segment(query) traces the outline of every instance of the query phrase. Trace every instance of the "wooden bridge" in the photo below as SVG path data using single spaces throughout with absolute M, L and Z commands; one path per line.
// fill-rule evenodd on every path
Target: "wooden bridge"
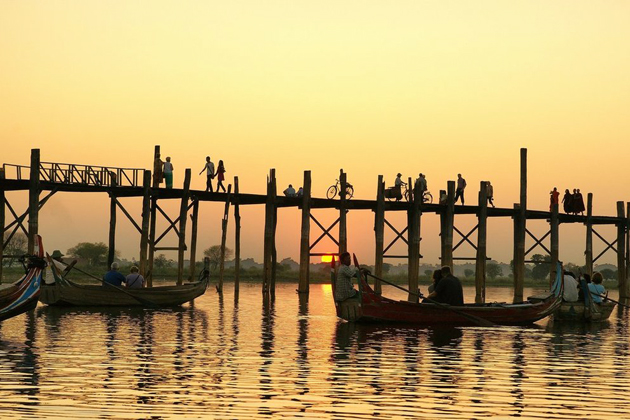
M 422 203 L 420 191 L 415 187 L 409 202 L 389 202 L 384 199 L 385 185 L 381 174 L 377 179 L 375 200 L 349 200 L 346 196 L 346 172 L 340 171 L 340 199 L 327 199 L 311 197 L 311 171 L 304 171 L 303 197 L 277 197 L 275 170 L 271 169 L 268 177 L 266 194 L 240 193 L 238 176 L 225 194 L 190 189 L 191 169 L 186 169 L 183 188 L 171 189 L 161 188 L 149 170 L 138 168 L 122 168 L 42 162 L 39 149 L 32 149 L 30 167 L 5 163 L 0 171 L 0 224 L 3 232 L 10 232 L 6 241 L 0 241 L 0 254 L 16 232 L 22 231 L 29 237 L 29 253 L 33 253 L 34 237 L 38 232 L 38 214 L 47 201 L 58 192 L 103 192 L 110 196 L 110 223 L 108 264 L 113 263 L 116 240 L 116 221 L 118 209 L 129 219 L 140 235 L 140 271 L 151 286 L 155 251 L 170 250 L 178 252 L 178 285 L 184 281 L 184 253 L 189 251 L 190 271 L 186 277 L 194 279 L 199 202 L 209 201 L 226 203 L 222 223 L 221 260 L 218 289 L 222 291 L 224 271 L 224 256 L 230 205 L 233 209 L 235 228 L 235 290 L 239 288 L 240 246 L 240 205 L 265 205 L 263 295 L 274 297 L 275 285 L 277 208 L 296 207 L 302 210 L 301 226 L 299 293 L 308 294 L 310 257 L 323 255 L 312 250 L 323 238 L 329 238 L 337 245 L 340 253 L 347 250 L 347 213 L 352 210 L 372 210 L 375 215 L 375 276 L 382 277 L 384 258 L 405 258 L 409 264 L 408 285 L 411 292 L 418 289 L 422 213 L 435 213 L 440 215 L 441 264 L 453 267 L 453 260 L 474 260 L 476 264 L 476 303 L 485 302 L 487 223 L 488 217 L 510 217 L 514 224 L 514 301 L 522 301 L 526 259 L 535 248 L 540 247 L 550 256 L 550 276 L 556 265 L 559 251 L 559 224 L 564 223 L 578 223 L 586 225 L 585 262 L 587 272 L 592 273 L 594 263 L 609 250 L 617 254 L 618 276 L 621 298 L 630 297 L 630 247 L 628 230 L 630 226 L 630 203 L 617 202 L 617 217 L 592 215 L 593 194 L 587 194 L 587 216 L 560 214 L 556 204 L 551 212 L 527 209 L 527 149 L 521 149 L 520 201 L 511 208 L 488 208 L 486 195 L 487 182 L 480 182 L 477 205 L 455 206 L 455 181 L 448 181 L 443 203 L 432 204 Z M 29 191 L 29 206 L 23 213 L 16 212 L 5 196 L 5 191 Z M 128 212 L 118 199 L 123 197 L 143 197 L 140 223 Z M 324 226 L 312 213 L 312 209 L 337 209 L 340 215 L 330 226 Z M 477 225 L 467 233 L 455 227 L 455 215 L 477 215 Z M 527 220 L 548 220 L 549 231 L 539 238 L 527 229 Z M 385 218 L 386 212 L 407 212 L 407 225 L 402 229 L 397 228 Z M 181 200 L 179 215 L 171 217 L 159 204 L 159 200 Z M 595 230 L 595 225 L 613 225 L 617 227 L 616 238 L 609 240 Z M 172 230 L 178 235 L 177 247 L 162 247 L 159 242 Z M 453 252 L 463 245 L 470 245 L 475 251 L 475 257 L 456 257 Z M 398 240 L 406 243 L 408 252 L 404 255 L 387 254 Z M 593 235 L 607 246 L 593 258 Z M 167 221 L 168 227 L 158 235 L 156 228 L 158 215 Z M 394 232 L 395 238 L 385 247 L 384 234 L 386 227 Z M 192 227 L 188 245 L 185 233 L 190 211 Z M 315 240 L 311 240 L 311 221 L 320 233 Z M 154 161 L 159 162 L 160 146 L 155 146 Z M 534 245 L 525 249 L 527 235 L 534 240 Z M 13 221 L 6 223 L 7 210 Z M 380 293 L 380 285 L 377 281 L 374 288 Z M 454 246 L 454 233 L 460 237 Z M 476 231 L 476 243 L 470 239 Z M 549 247 L 543 242 L 549 237 Z M 408 178 L 408 186 L 415 184 Z

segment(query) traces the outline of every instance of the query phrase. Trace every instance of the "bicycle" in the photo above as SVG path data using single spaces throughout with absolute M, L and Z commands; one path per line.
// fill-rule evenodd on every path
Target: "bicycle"
M 396 187 L 390 187 L 385 190 L 385 197 L 390 201 L 395 200 L 400 201 L 397 196 L 395 192 L 396 192 Z M 409 201 L 410 195 L 410 191 L 407 187 L 407 183 L 401 183 L 401 199 L 404 198 L 404 200 Z M 432 204 L 433 200 L 433 196 L 428 190 L 424 190 L 422 197 L 422 203 Z
M 332 199 L 338 195 L 340 196 L 340 189 L 341 191 L 340 181 L 336 178 L 336 183 L 328 188 L 327 193 L 326 191 L 326 196 L 328 199 Z M 354 191 L 353 187 L 350 183 L 346 183 L 346 199 L 350 199 L 353 197 Z

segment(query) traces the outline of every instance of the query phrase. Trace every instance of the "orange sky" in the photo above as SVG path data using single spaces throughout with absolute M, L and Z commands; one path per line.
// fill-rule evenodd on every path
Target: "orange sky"
M 627 156 L 630 121 L 626 116 L 630 100 L 629 3 L 621 1 L 398 1 L 290 2 L 282 1 L 182 2 L 105 2 L 83 1 L 5 1 L 0 3 L 0 116 L 1 162 L 27 164 L 31 147 L 42 148 L 42 160 L 130 167 L 150 168 L 153 145 L 158 144 L 173 158 L 176 184 L 182 182 L 184 167 L 193 168 L 193 188 L 203 188 L 203 176 L 197 176 L 206 155 L 225 160 L 228 177 L 239 175 L 243 192 L 264 192 L 267 169 L 277 167 L 279 185 L 301 184 L 303 169 L 313 170 L 313 193 L 320 197 L 344 167 L 360 198 L 374 198 L 377 174 L 383 174 L 390 184 L 399 170 L 406 177 L 426 172 L 430 190 L 435 193 L 460 171 L 469 182 L 468 199 L 473 200 L 480 180 L 493 180 L 497 205 L 509 208 L 518 198 L 519 147 L 529 148 L 529 207 L 544 210 L 552 186 L 594 192 L 596 214 L 614 214 L 616 200 L 629 201 Z M 107 241 L 107 197 L 66 195 L 56 196 L 41 212 L 41 230 L 49 247 L 65 250 L 79 241 Z M 349 218 L 350 245 L 367 263 L 373 260 L 373 221 L 371 212 L 355 212 Z M 262 208 L 243 210 L 243 255 L 262 259 Z M 278 256 L 298 257 L 299 213 L 295 210 L 280 210 Z M 511 221 L 492 220 L 489 232 L 489 255 L 503 262 L 511 259 Z M 219 243 L 221 204 L 203 204 L 200 237 L 201 248 Z M 584 226 L 561 226 L 561 259 L 577 261 L 583 258 Z M 438 262 L 438 218 L 423 217 L 422 250 L 426 262 Z M 121 213 L 118 239 L 123 256 L 137 253 L 138 238 Z M 462 217 L 455 225 L 467 231 L 475 222 Z M 547 231 L 543 222 L 532 222 L 531 230 L 541 234 Z M 127 200 L 134 214 L 139 215 L 139 202 Z M 23 203 L 23 195 L 9 194 L 12 203 Z M 334 221 L 333 213 L 320 212 L 322 219 Z M 600 229 L 611 238 L 614 229 Z M 403 223 L 403 215 L 391 217 Z

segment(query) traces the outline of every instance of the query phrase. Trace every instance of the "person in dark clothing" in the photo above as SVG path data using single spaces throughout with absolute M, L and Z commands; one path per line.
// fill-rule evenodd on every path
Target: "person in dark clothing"
M 579 213 L 583 215 L 585 208 L 583 197 L 579 189 L 576 189 L 574 193 L 574 207 L 573 209 L 576 215 Z
M 116 286 L 121 286 L 126 280 L 125 276 L 118 271 L 119 268 L 118 263 L 114 262 L 111 265 L 111 270 L 107 272 L 104 276 L 104 282 Z
M 446 266 L 441 268 L 442 277 L 432 293 L 428 297 L 428 299 L 453 306 L 464 306 L 463 289 L 460 280 L 451 274 L 450 267 Z
M 441 270 L 435 270 L 432 277 L 433 282 L 428 288 L 429 293 L 432 293 L 435 289 L 435 288 L 441 279 L 442 278 L 442 274 Z
M 573 197 L 569 190 L 570 189 L 566 189 L 562 200 L 563 206 L 565 213 L 570 214 L 573 212 Z

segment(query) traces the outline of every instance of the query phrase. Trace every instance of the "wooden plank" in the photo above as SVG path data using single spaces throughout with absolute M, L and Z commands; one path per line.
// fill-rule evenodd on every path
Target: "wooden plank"
M 0 234 L 2 235 L 0 238 L 0 284 L 2 284 L 3 276 L 3 262 L 4 242 L 5 220 L 5 191 L 0 185 Z M 5 172 L 4 168 L 0 168 L 0 181 L 3 181 L 5 178 Z
M 550 276 L 550 288 L 555 280 L 557 273 L 557 263 L 559 259 L 559 217 L 558 219 L 559 205 L 554 203 L 552 210 L 550 222 L 550 230 L 551 234 L 550 239 L 550 245 L 551 251 L 550 255 L 551 259 Z
M 141 229 L 139 265 L 140 274 L 146 279 L 147 275 L 148 263 L 147 265 L 149 233 L 151 204 L 150 197 L 151 175 L 151 171 L 143 171 L 143 190 L 142 213 Z
M 189 196 L 191 176 L 191 171 L 188 167 L 185 172 L 184 185 L 181 201 L 180 209 L 179 224 L 180 222 L 179 231 L 178 269 L 177 276 L 177 285 L 183 285 L 184 260 L 186 245 L 185 239 L 187 219 L 187 214 L 189 207 Z
M 617 258 L 618 274 L 619 296 L 622 301 L 630 296 L 630 285 L 626 280 L 625 261 L 626 255 L 625 248 L 626 242 L 625 238 L 626 230 L 626 224 L 625 207 L 623 201 L 617 201 L 617 217 L 624 220 L 624 222 L 620 222 L 617 226 Z
M 189 281 L 196 281 L 196 252 L 197 246 L 198 224 L 199 201 L 195 196 L 193 204 L 191 219 L 192 226 L 191 227 L 191 241 L 189 263 Z
M 587 210 L 586 233 L 585 257 L 586 271 L 591 277 L 593 274 L 593 226 L 592 221 L 593 213 L 592 215 L 593 207 L 593 194 L 588 192 L 587 201 Z
M 347 176 L 345 172 L 341 168 L 340 173 L 340 204 L 339 209 L 340 213 L 339 232 L 339 255 L 347 251 L 347 199 L 346 195 L 347 181 Z
M 304 171 L 303 193 L 302 202 L 301 227 L 300 252 L 300 266 L 298 292 L 302 294 L 309 294 L 310 256 L 310 211 L 311 189 L 311 171 Z
M 384 188 L 383 175 L 378 176 L 375 216 L 375 224 L 374 228 L 375 232 L 375 276 L 381 278 L 383 275 L 384 241 L 385 206 L 384 199 Z M 375 280 L 374 287 L 374 291 L 378 294 L 382 294 L 382 286 L 380 280 Z
M 116 210 L 117 206 L 116 201 L 117 203 L 116 197 L 113 191 L 110 194 L 110 218 L 109 233 L 108 256 L 107 263 L 108 271 L 111 267 L 111 266 L 115 259 L 115 247 L 116 225 L 116 218 L 117 214 Z
M 409 188 L 414 185 L 412 197 L 410 197 L 409 209 L 407 214 L 408 218 L 408 289 L 410 292 L 408 295 L 408 301 L 413 302 L 418 302 L 419 271 L 420 253 L 420 226 L 422 194 L 418 183 L 413 185 L 410 177 L 408 183 Z
M 38 233 L 39 196 L 40 192 L 39 180 L 40 170 L 39 172 L 40 164 L 40 149 L 31 149 L 31 158 L 29 190 L 29 209 L 28 232 L 28 254 L 34 254 L 35 238 Z
M 221 294 L 223 290 L 224 272 L 225 264 L 226 244 L 227 234 L 229 215 L 229 208 L 230 204 L 231 190 L 232 187 L 230 183 L 228 186 L 223 218 L 222 221 L 222 230 L 221 249 L 221 253 L 219 269 L 219 279 L 217 287 L 217 291 Z
M 478 214 L 477 243 L 476 249 L 475 268 L 475 304 L 481 304 L 485 303 L 485 297 L 487 250 L 487 200 L 488 183 L 484 181 L 480 181 L 480 190 L 478 196 L 479 213 Z
M 235 230 L 235 248 L 234 252 L 235 262 L 235 272 L 234 285 L 235 297 L 238 296 L 240 279 L 240 232 L 241 228 L 240 221 L 241 220 L 240 213 L 239 180 L 236 175 L 234 178 L 235 193 L 234 200 L 234 208 Z

